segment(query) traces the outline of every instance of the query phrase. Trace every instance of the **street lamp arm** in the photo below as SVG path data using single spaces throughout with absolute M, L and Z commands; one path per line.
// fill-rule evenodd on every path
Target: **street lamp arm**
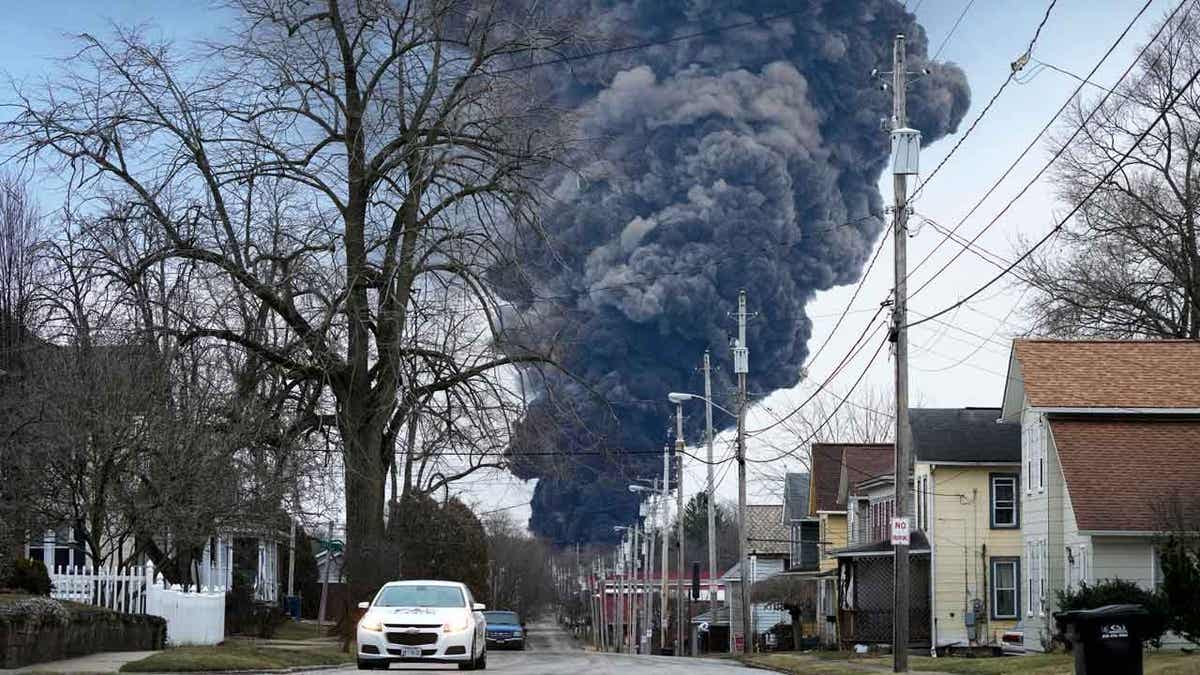
M 717 409 L 718 409 L 734 418 L 738 417 L 736 413 L 725 408 L 706 397 L 702 395 L 690 393 L 673 393 L 669 396 L 679 397 L 679 400 L 671 399 L 674 403 L 681 403 L 688 400 L 694 399 L 707 402 Z

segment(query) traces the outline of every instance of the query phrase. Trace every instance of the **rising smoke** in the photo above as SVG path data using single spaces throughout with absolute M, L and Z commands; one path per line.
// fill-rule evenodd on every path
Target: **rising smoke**
M 655 451 L 668 439 L 667 390 L 699 390 L 697 367 L 706 348 L 721 367 L 713 386 L 716 398 L 729 399 L 731 371 L 727 348 L 738 289 L 745 288 L 758 318 L 750 325 L 751 391 L 764 392 L 796 384 L 812 328 L 804 308 L 817 291 L 856 281 L 883 226 L 884 207 L 876 184 L 887 164 L 890 143 L 879 122 L 890 113 L 891 97 L 868 75 L 873 68 L 890 69 L 892 37 L 905 32 L 913 71 L 925 67 L 927 36 L 895 0 L 572 0 L 557 7 L 602 30 L 617 45 L 655 41 L 786 13 L 780 18 L 682 41 L 563 64 L 547 75 L 562 103 L 577 115 L 583 136 L 592 141 L 573 169 L 552 178 L 542 220 L 547 236 L 525 242 L 521 275 L 496 275 L 504 293 L 538 328 L 537 338 L 569 346 L 564 365 L 572 375 L 530 380 L 539 398 L 513 446 L 518 474 L 539 479 L 530 528 L 561 542 L 611 539 L 613 524 L 631 521 L 636 502 L 625 488 L 630 476 L 654 473 L 662 461 L 653 455 L 619 453 Z M 931 64 L 933 73 L 914 82 L 908 95 L 910 125 L 921 130 L 927 143 L 955 130 L 969 103 L 965 75 L 955 66 Z M 566 463 L 517 456 L 532 449 L 579 453 L 606 450 L 610 455 L 581 454 Z M 702 415 L 692 414 L 687 428 L 694 443 Z

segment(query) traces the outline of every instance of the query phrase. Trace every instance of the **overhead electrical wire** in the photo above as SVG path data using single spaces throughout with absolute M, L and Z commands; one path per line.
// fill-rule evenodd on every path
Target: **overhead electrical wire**
M 937 60 L 957 30 L 966 15 L 974 4 L 976 0 L 969 0 L 966 4 L 948 33 L 944 38 L 931 60 Z
M 1014 79 L 1020 68 L 1030 58 L 1035 45 L 1056 4 L 1057 0 L 1051 0 L 1023 55 L 1010 65 L 1010 72 L 1006 78 L 965 131 L 957 140 L 952 148 L 941 160 L 930 174 L 924 178 L 909 197 L 909 202 L 914 201 L 924 188 L 938 173 L 969 137 L 981 121 L 989 112 L 1004 91 Z M 937 59 L 936 54 L 932 60 Z
M 996 190 L 1050 129 L 1079 93 L 1084 85 L 1080 83 L 1050 119 L 969 211 L 908 273 L 909 278 L 927 262 L 966 222 Z M 1065 151 L 1071 141 L 1083 129 L 1082 124 L 1065 144 L 1061 146 L 1043 166 L 986 226 L 969 241 L 971 245 L 1010 209 Z M 1154 0 L 1147 0 L 1141 8 L 1093 67 L 1088 76 L 1092 77 L 1107 60 L 1132 29 Z M 1155 41 L 1187 0 L 1183 1 L 1175 9 L 1125 71 L 1121 79 L 1129 74 L 1146 51 Z M 965 248 L 959 251 L 940 269 L 911 293 L 910 297 L 917 294 L 926 287 L 963 253 Z
M 1187 92 L 1200 76 L 1200 69 L 1193 73 L 1184 86 L 1179 89 L 1150 125 L 1146 128 L 1114 164 L 1101 180 L 1097 181 L 1083 198 L 1042 237 L 1011 264 L 995 276 L 963 298 L 940 310 L 917 321 L 908 323 L 906 327 L 912 327 L 937 318 L 965 304 L 1008 274 L 1054 236 L 1090 199 L 1096 192 L 1120 170 L 1124 168 L 1124 163 L 1141 144 L 1149 134 L 1165 117 L 1175 103 Z

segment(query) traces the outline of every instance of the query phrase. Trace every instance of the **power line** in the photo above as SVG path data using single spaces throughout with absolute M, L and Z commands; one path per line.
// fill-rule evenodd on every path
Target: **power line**
M 746 431 L 749 436 L 757 435 L 770 430 L 782 424 L 800 411 L 806 405 L 836 377 L 850 360 L 854 358 L 862 349 L 867 344 L 866 340 L 877 332 L 884 324 L 875 322 L 884 309 L 882 304 L 869 321 L 844 357 L 825 380 L 803 401 L 788 413 L 767 426 L 754 430 Z
M 818 426 L 802 441 L 790 450 L 784 451 L 778 456 L 766 460 L 746 458 L 746 462 L 767 463 L 779 461 L 790 456 L 794 456 L 797 451 L 808 445 L 835 416 L 853 392 L 861 383 L 881 352 L 884 345 L 890 343 L 886 337 L 879 344 L 876 350 L 855 381 L 850 387 L 846 394 Z
M 907 325 L 911 327 L 937 318 L 968 302 L 1007 274 L 1053 237 L 1087 202 L 1118 170 L 1122 169 L 1125 161 L 1141 144 L 1151 131 L 1162 121 L 1173 106 L 1200 76 L 1200 70 L 1197 70 L 1172 98 L 1155 119 L 1139 136 L 1133 144 L 1104 176 L 1100 181 L 1096 182 L 1086 195 L 1048 232 L 1009 266 L 994 277 L 962 299 L 922 319 Z
M 951 233 L 956 233 L 993 193 L 1053 125 L 1079 93 L 1084 85 L 1080 84 L 1063 103 L 1058 110 L 1002 174 L 976 203 L 968 213 L 951 229 Z M 983 229 L 970 240 L 972 244 L 1008 211 L 1064 152 L 1071 142 L 1083 128 L 1082 124 L 1065 144 L 1061 146 L 1048 161 Z M 1131 30 L 1153 1 L 1147 0 L 1138 12 L 1091 70 L 1089 77 L 1095 74 Z M 946 236 L 936 244 L 908 274 L 909 278 L 926 263 L 951 237 Z M 961 249 L 940 269 L 911 294 L 916 295 L 927 286 L 961 255 L 965 249 Z M 1170 21 L 1170 17 L 1131 63 L 1122 76 L 1122 80 L 1134 68 L 1141 57 Z M 1171 17 L 1183 6 L 1182 2 L 1176 8 Z
M 862 274 L 848 302 L 841 312 L 832 328 L 816 351 L 806 359 L 810 364 L 818 358 L 842 324 L 858 296 L 889 238 L 890 230 L 885 230 L 880 239 L 879 245 Z
M 943 40 L 934 56 L 930 59 L 936 61 L 957 30 L 964 17 L 974 4 L 976 0 L 969 0 L 948 33 Z
M 1044 26 L 1056 4 L 1057 0 L 1051 0 L 1026 49 L 1022 56 L 1011 65 L 1009 74 L 991 98 L 950 150 L 941 160 L 931 173 L 917 186 L 910 197 L 910 201 L 915 200 L 924 187 L 932 180 L 972 133 L 980 122 L 988 113 L 1004 91 L 1013 80 L 1024 61 L 1028 60 Z

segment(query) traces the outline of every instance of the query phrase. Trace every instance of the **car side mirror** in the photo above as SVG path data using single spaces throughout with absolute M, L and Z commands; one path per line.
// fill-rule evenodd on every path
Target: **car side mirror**
M 472 606 L 473 611 L 484 611 L 486 608 L 485 604 L 481 603 L 473 603 L 473 608 Z
M 370 602 L 363 601 L 365 602 L 359 602 L 357 606 L 359 609 L 363 609 L 365 610 L 370 608 Z

